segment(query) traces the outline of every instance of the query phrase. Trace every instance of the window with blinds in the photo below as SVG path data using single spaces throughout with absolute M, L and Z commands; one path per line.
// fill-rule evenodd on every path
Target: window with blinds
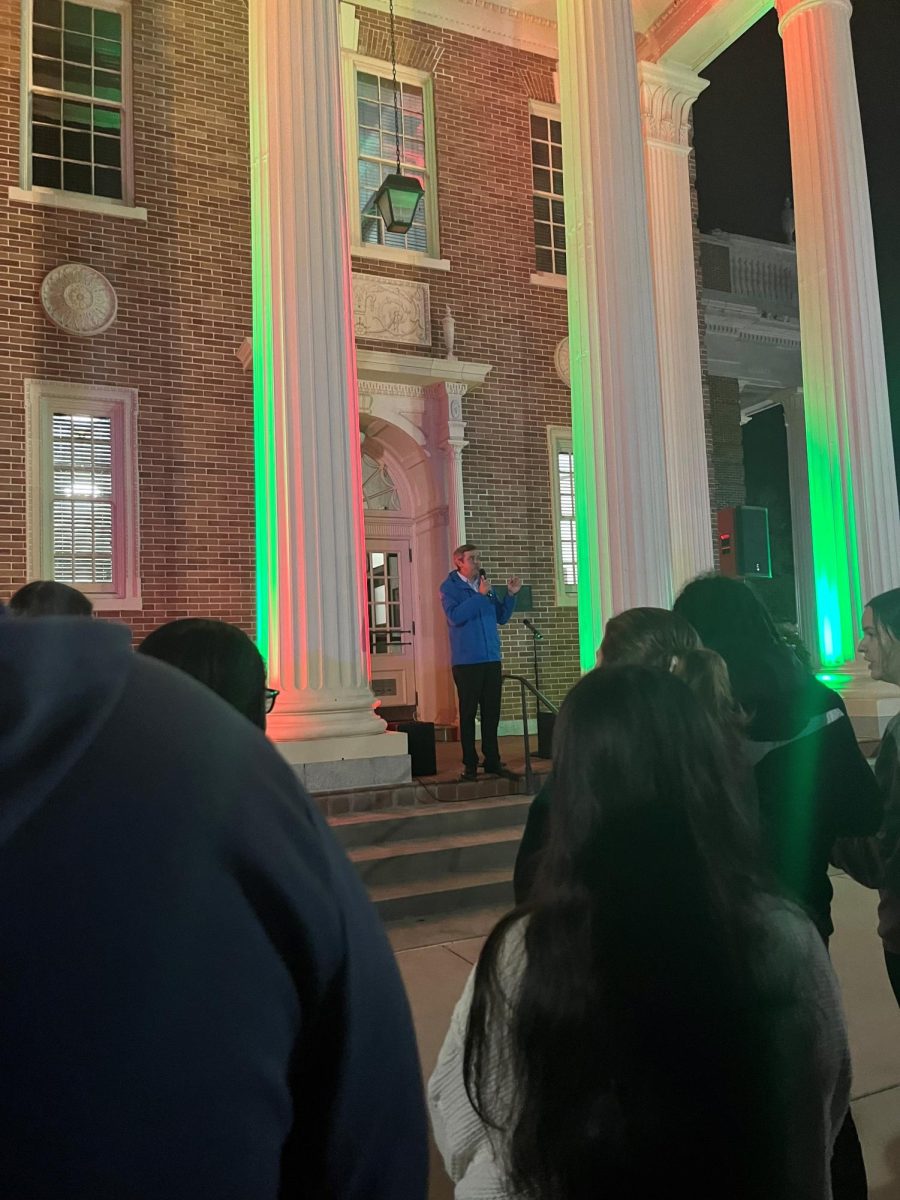
M 113 588 L 113 541 L 114 509 L 112 447 L 112 423 L 110 417 L 60 413 L 52 413 L 53 484 L 52 513 L 53 579 L 76 586 L 93 585 L 105 589 Z
M 571 605 L 577 602 L 578 567 L 576 533 L 574 460 L 570 429 L 551 426 L 548 430 L 554 526 L 554 542 L 557 603 L 561 605 Z
M 122 202 L 128 198 L 127 162 L 128 6 L 121 0 L 106 0 L 91 5 L 70 0 L 30 0 L 29 30 L 30 50 L 27 60 L 29 165 L 31 186 L 84 194 Z
M 52 579 L 72 585 L 92 597 L 96 609 L 140 608 L 136 431 L 137 395 L 132 389 L 32 380 L 26 382 L 28 464 L 29 578 Z

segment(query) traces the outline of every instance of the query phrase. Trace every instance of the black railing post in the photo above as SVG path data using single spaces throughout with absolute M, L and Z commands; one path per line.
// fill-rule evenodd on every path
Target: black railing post
M 518 686 L 522 699 L 522 734 L 524 746 L 524 752 L 526 752 L 526 787 L 529 792 L 534 792 L 534 773 L 532 769 L 532 739 L 528 730 L 528 693 L 524 684 L 524 679 L 519 679 Z

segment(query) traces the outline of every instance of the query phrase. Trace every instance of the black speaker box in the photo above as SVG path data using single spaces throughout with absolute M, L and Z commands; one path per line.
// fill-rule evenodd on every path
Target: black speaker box
M 414 778 L 437 775 L 435 723 L 416 721 L 392 723 L 391 727 L 407 735 L 408 741 L 408 749 L 411 759 L 411 772 Z
M 556 717 L 555 713 L 539 710 L 537 716 L 537 725 L 538 745 L 535 757 L 546 759 L 552 759 L 552 743 Z
M 720 510 L 718 514 L 720 563 L 720 570 L 723 575 L 742 578 L 772 578 L 768 517 L 768 511 L 765 507 L 749 506 L 737 506 Z

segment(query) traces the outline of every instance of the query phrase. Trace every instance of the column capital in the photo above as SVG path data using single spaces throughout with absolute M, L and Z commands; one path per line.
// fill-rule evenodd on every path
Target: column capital
M 688 152 L 690 146 L 690 114 L 693 103 L 710 83 L 681 65 L 640 62 L 638 68 L 642 128 L 645 140 L 665 144 Z
M 775 0 L 775 6 L 779 20 L 778 31 L 783 38 L 785 30 L 794 19 L 805 12 L 825 8 L 837 9 L 845 13 L 849 19 L 852 14 L 852 5 L 851 0 Z

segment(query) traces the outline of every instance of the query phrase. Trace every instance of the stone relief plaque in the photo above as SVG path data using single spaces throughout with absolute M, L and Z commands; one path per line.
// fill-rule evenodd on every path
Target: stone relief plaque
M 78 337 L 93 337 L 106 331 L 114 322 L 117 314 L 117 295 L 112 285 L 102 273 L 84 264 L 68 263 L 55 268 L 47 274 L 42 283 L 40 293 L 42 306 L 49 319 L 63 331 Z
M 558 343 L 554 356 L 554 363 L 557 374 L 561 381 L 568 386 L 570 385 L 570 369 L 569 338 L 567 336 Z
M 359 273 L 353 273 L 354 330 L 357 337 L 400 344 L 424 347 L 431 346 L 430 296 L 427 284 Z

